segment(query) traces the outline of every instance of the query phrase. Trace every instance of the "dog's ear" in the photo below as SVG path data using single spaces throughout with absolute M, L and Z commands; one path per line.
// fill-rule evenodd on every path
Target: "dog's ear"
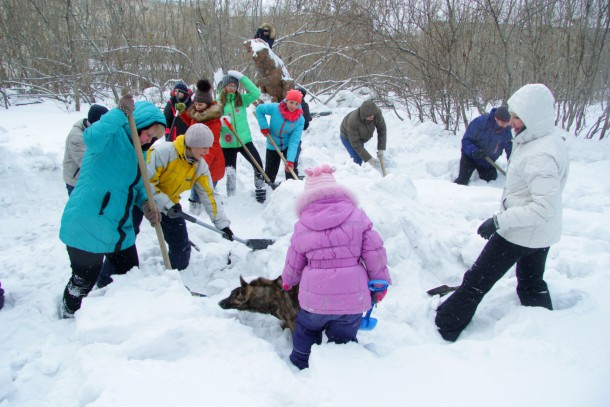
M 240 281 L 241 287 L 245 287 L 247 284 L 241 275 L 240 276 Z
M 282 282 L 282 277 L 281 275 L 277 277 L 274 281 L 277 286 L 282 287 L 283 283 Z

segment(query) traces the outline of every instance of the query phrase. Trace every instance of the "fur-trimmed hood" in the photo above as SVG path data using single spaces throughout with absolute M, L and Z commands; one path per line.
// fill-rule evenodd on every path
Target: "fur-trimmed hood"
M 215 119 L 219 119 L 222 117 L 223 111 L 222 105 L 215 101 L 209 106 L 209 107 L 202 112 L 197 112 L 194 102 L 187 111 L 189 115 L 195 122 L 202 123 Z
M 272 39 L 275 39 L 276 35 L 276 31 L 273 25 L 269 23 L 264 23 L 259 26 L 259 29 L 268 29 L 270 33 L 269 37 Z

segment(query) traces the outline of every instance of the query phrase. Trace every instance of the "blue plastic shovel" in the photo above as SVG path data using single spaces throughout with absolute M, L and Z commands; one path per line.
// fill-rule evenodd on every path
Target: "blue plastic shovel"
M 377 319 L 370 316 L 377 302 L 377 293 L 384 291 L 388 288 L 389 284 L 386 280 L 371 280 L 368 284 L 369 290 L 373 292 L 372 297 L 372 305 L 365 315 L 361 320 L 360 330 L 364 330 L 369 331 L 374 329 L 377 324 Z

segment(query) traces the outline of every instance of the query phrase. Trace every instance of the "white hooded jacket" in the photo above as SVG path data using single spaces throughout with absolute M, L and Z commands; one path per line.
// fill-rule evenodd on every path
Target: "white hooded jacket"
M 530 248 L 541 248 L 548 247 L 559 241 L 562 231 L 562 192 L 568 176 L 569 159 L 560 130 L 555 127 L 554 97 L 548 88 L 541 84 L 528 84 L 517 91 L 508 100 L 509 111 L 521 119 L 526 127 L 520 134 L 514 134 L 513 149 L 508 165 L 505 188 L 502 197 L 503 211 L 494 215 L 498 228 L 497 233 L 511 243 Z

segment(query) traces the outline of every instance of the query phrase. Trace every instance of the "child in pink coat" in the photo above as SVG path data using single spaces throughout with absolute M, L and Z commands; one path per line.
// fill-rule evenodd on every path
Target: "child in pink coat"
M 293 350 L 290 356 L 291 362 L 300 369 L 307 368 L 311 348 L 314 344 L 320 344 L 324 330 L 330 342 L 345 343 L 357 340 L 356 336 L 364 312 L 371 308 L 371 293 L 367 285 L 370 280 L 383 279 L 391 283 L 383 241 L 364 211 L 358 208 L 356 198 L 349 190 L 337 184 L 333 175 L 334 169 L 325 164 L 319 167 L 305 170 L 306 175 L 304 191 L 297 201 L 296 208 L 299 219 L 295 225 L 282 276 L 284 289 L 288 290 L 299 283 L 299 302 L 301 307 L 296 320 L 296 328 L 293 334 Z M 386 295 L 384 291 L 377 294 L 377 302 Z

